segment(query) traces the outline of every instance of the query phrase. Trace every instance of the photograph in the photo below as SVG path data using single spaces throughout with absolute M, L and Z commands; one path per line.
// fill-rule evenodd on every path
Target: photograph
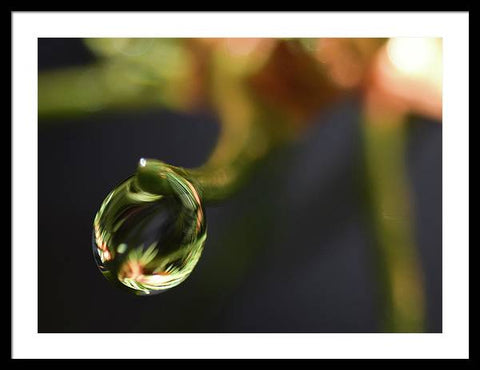
M 470 360 L 469 149 L 469 11 L 200 11 L 11 11 L 11 144 L 11 360 L 82 360 L 273 359 L 354 360 L 451 359 Z
M 442 39 L 431 38 L 38 38 L 38 213 L 38 330 L 42 333 L 249 332 L 290 333 L 442 332 Z

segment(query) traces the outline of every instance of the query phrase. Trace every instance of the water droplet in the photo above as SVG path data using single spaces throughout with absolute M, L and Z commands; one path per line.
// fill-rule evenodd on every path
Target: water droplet
M 96 262 L 103 275 L 115 284 L 137 295 L 145 295 L 156 294 L 178 285 L 188 277 L 199 260 L 206 237 L 206 225 L 205 216 L 198 192 L 192 183 L 170 166 L 163 164 L 158 168 L 155 178 L 157 191 L 152 192 L 151 178 L 145 177 L 143 184 L 141 174 L 129 178 L 118 186 L 106 197 L 94 219 L 93 248 Z M 142 159 L 139 165 L 139 172 L 146 162 Z

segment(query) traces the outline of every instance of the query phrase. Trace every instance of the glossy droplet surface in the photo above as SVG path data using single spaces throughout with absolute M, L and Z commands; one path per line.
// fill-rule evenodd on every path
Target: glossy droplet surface
M 165 181 L 166 194 L 156 194 L 144 191 L 135 175 L 119 185 L 106 197 L 94 219 L 93 248 L 96 262 L 103 275 L 115 284 L 137 295 L 146 295 L 159 293 L 180 284 L 188 277 L 200 258 L 206 236 L 206 223 L 203 208 L 198 193 L 192 184 L 174 171 L 167 168 L 159 177 Z

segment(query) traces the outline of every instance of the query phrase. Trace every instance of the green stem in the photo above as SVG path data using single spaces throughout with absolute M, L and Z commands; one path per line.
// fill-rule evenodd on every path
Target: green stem
M 133 65 L 126 63 L 107 62 L 85 67 L 72 68 L 40 73 L 38 80 L 38 113 L 40 118 L 52 118 L 86 114 L 102 110 L 119 109 L 136 109 L 144 107 L 159 106 L 175 109 L 185 109 L 188 105 L 189 89 L 185 84 L 178 81 L 170 81 L 159 78 L 153 79 L 146 78 L 147 71 L 140 65 Z
M 382 314 L 383 330 L 390 332 L 419 332 L 424 331 L 424 325 L 425 308 L 423 282 L 420 265 L 414 238 L 413 219 L 414 214 L 410 195 L 405 162 L 406 147 L 405 132 L 405 119 L 394 119 L 389 122 L 379 122 L 366 118 L 363 127 L 363 132 L 369 197 L 371 202 L 373 221 L 377 237 L 376 246 L 378 269 L 382 286 L 383 316 Z
M 197 168 L 192 169 L 174 168 L 179 173 L 196 185 L 203 201 L 208 203 L 217 202 L 230 196 L 240 187 L 255 163 L 266 155 L 270 149 L 285 137 L 285 120 L 276 113 L 262 105 L 254 96 L 248 86 L 246 76 L 232 69 L 231 63 L 221 51 L 215 51 L 212 57 L 211 74 L 212 97 L 221 123 L 220 136 L 216 146 L 205 164 Z M 150 159 L 143 162 L 137 171 L 137 175 L 148 180 L 150 191 L 159 192 L 164 191 L 161 178 L 155 175 L 160 173 L 159 168 L 166 165 L 159 161 Z M 270 129 L 272 121 L 275 122 L 274 130 Z

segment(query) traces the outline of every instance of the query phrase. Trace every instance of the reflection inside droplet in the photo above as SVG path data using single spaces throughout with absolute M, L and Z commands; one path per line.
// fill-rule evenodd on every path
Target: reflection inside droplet
M 162 177 L 167 184 L 166 188 L 175 190 L 162 195 L 150 193 L 142 189 L 134 175 L 119 185 L 106 197 L 94 219 L 94 239 L 93 246 L 96 263 L 105 277 L 117 285 L 137 295 L 155 294 L 173 287 L 181 283 L 189 276 L 200 257 L 206 237 L 206 225 L 204 213 L 198 193 L 192 184 L 174 171 L 165 166 L 166 170 Z

